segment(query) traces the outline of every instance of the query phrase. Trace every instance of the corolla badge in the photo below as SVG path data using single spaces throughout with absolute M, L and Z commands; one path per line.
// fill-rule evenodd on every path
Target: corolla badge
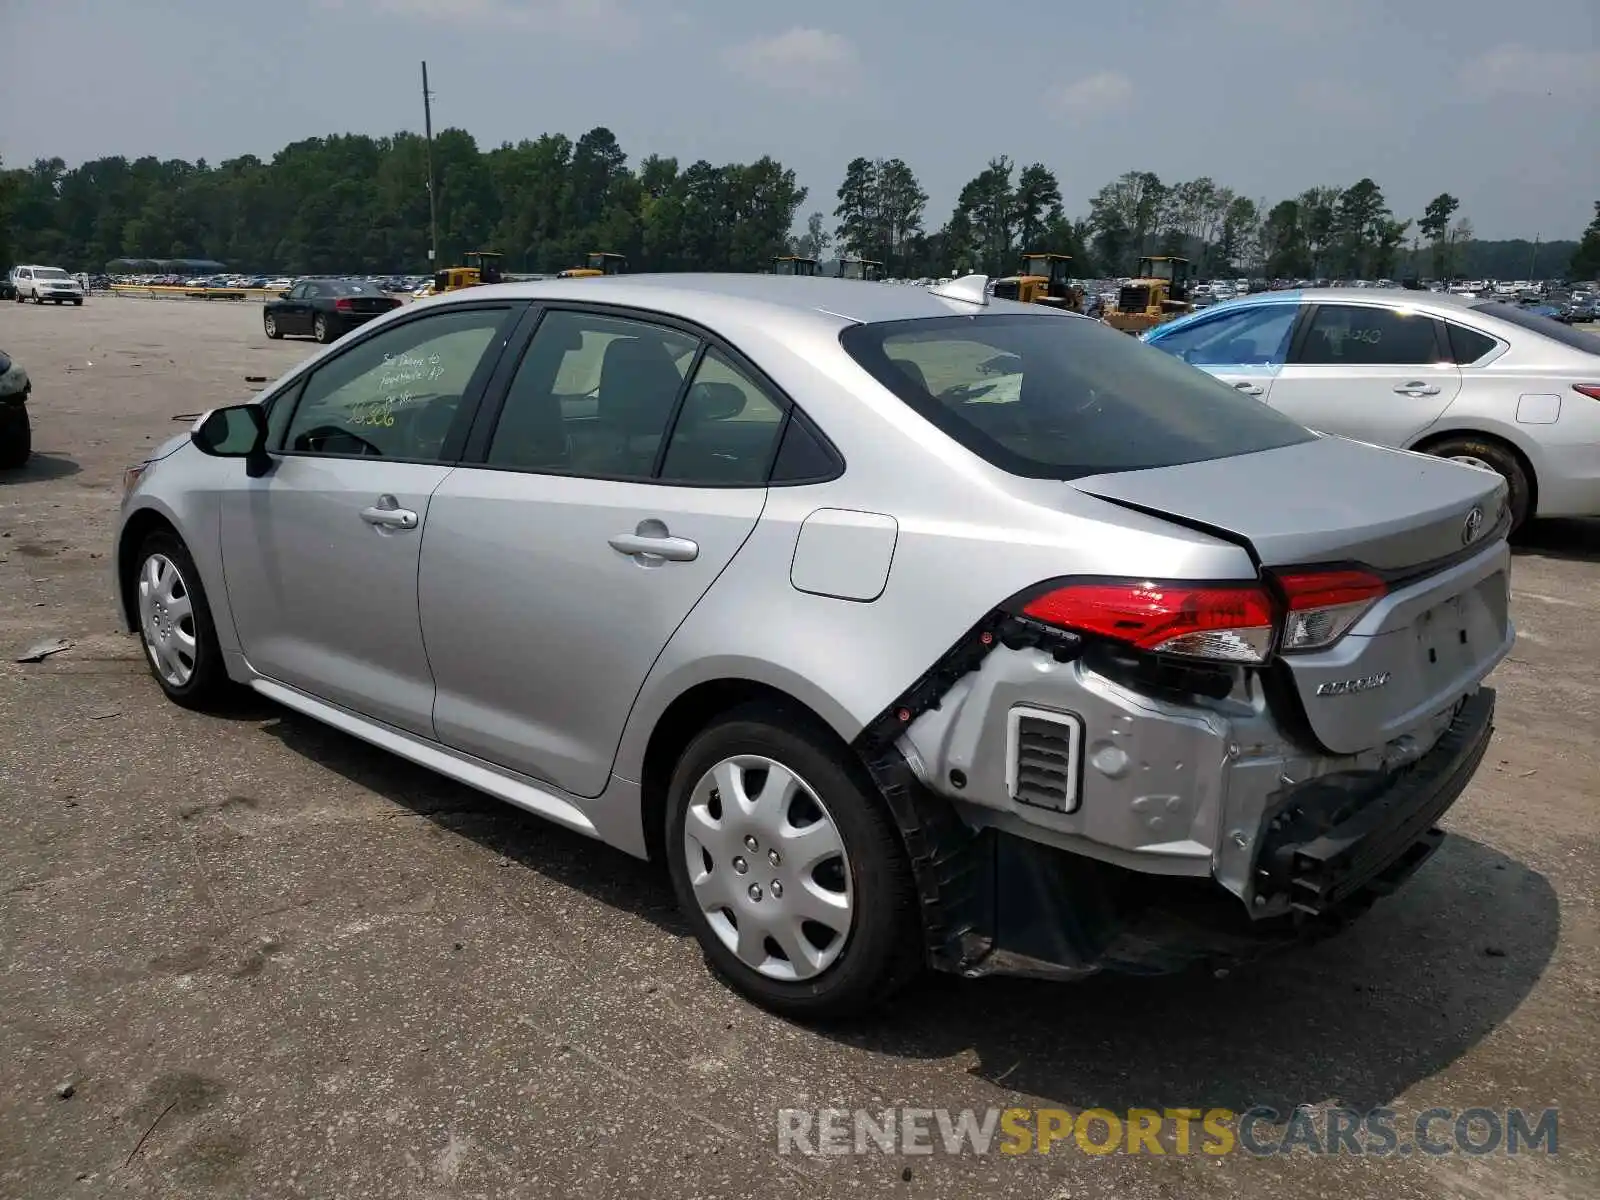
M 1391 677 L 1391 672 L 1385 672 L 1344 680 L 1324 682 L 1316 688 L 1316 696 L 1339 696 L 1357 694 L 1386 686 Z
M 1484 513 L 1481 506 L 1473 506 L 1466 515 L 1461 532 L 1461 541 L 1463 545 L 1468 545 L 1479 535 L 1484 521 Z

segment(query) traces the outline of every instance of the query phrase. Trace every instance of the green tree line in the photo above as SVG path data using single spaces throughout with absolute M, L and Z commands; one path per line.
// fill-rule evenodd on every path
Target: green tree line
M 1273 278 L 1498 277 L 1594 275 L 1600 234 L 1592 224 L 1583 242 L 1479 241 L 1455 197 L 1443 192 L 1413 217 L 1394 213 L 1374 180 L 1316 187 L 1274 203 L 1242 195 L 1210 178 L 1168 182 L 1149 170 L 1128 172 L 1099 189 L 1080 219 L 1065 213 L 1058 176 L 1047 165 L 996 157 L 961 188 L 953 210 L 941 224 L 927 214 L 928 195 L 903 159 L 859 157 L 848 163 L 831 212 L 809 211 L 800 234 L 792 233 L 809 196 L 793 172 L 772 158 L 720 165 L 649 155 L 632 166 L 611 131 L 600 126 L 574 140 L 557 133 L 484 149 L 463 129 L 444 129 L 433 143 L 441 263 L 478 248 L 501 250 L 513 271 L 557 271 L 600 249 L 626 254 L 635 270 L 761 270 L 778 254 L 854 254 L 883 261 L 894 276 L 1013 272 L 1021 252 L 1072 254 L 1078 276 L 1129 274 L 1144 254 L 1177 254 L 1193 259 L 1203 275 L 1244 274 Z M 217 164 L 112 156 L 69 167 L 59 157 L 0 172 L 0 258 L 94 270 L 117 258 L 210 258 L 239 269 L 295 273 L 416 271 L 426 264 L 429 239 L 427 148 L 418 134 L 336 135 L 294 142 L 265 162 L 251 154 Z

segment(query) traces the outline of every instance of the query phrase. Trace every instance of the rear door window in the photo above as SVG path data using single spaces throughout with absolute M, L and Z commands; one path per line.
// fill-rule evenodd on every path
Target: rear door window
M 1194 365 L 1213 366 L 1279 365 L 1284 362 L 1298 309 L 1294 304 L 1249 305 L 1237 311 L 1201 320 L 1169 332 L 1157 331 L 1149 340 L 1151 345 Z
M 936 318 L 855 325 L 840 334 L 845 350 L 894 395 L 968 449 L 1014 475 L 1069 479 L 1107 472 L 1153 468 L 1256 452 L 1310 440 L 1314 435 L 1284 415 L 1136 339 L 1081 317 L 1043 313 Z
M 1315 309 L 1295 360 L 1304 365 L 1420 365 L 1437 363 L 1442 359 L 1433 318 L 1426 314 L 1367 305 L 1321 304 Z

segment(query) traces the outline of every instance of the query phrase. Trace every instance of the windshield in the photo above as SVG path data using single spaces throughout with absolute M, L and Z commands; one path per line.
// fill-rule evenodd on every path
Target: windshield
M 937 318 L 857 325 L 840 334 L 844 349 L 876 379 L 936 427 L 994 465 L 1016 475 L 1066 480 L 1100 473 L 1161 467 L 1256 452 L 1311 440 L 1315 435 L 1276 411 L 1160 351 L 1091 320 L 1058 314 Z
M 34 271 L 35 278 L 48 279 L 66 279 L 71 278 L 66 271 L 56 268 L 39 268 Z
M 1592 354 L 1600 354 L 1600 339 L 1593 334 L 1564 324 L 1545 314 L 1549 309 L 1530 311 L 1526 308 L 1497 302 L 1485 302 L 1472 305 L 1473 310 L 1550 338 L 1570 347 Z

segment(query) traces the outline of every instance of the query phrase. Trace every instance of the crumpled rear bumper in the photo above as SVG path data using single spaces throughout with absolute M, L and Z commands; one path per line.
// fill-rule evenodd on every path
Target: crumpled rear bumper
M 937 968 L 969 976 L 999 973 L 1071 978 L 1108 969 L 1145 974 L 1170 973 L 1198 963 L 1227 964 L 1332 932 L 1399 885 L 1435 852 L 1444 837 L 1435 824 L 1470 782 L 1492 737 L 1495 694 L 1482 687 L 1458 704 L 1443 735 L 1421 756 L 1396 770 L 1356 772 L 1288 784 L 1272 796 L 1252 844 L 1249 882 L 1241 894 L 1213 879 L 1154 875 L 1076 853 L 991 826 L 975 830 L 960 819 L 949 802 L 927 790 L 893 749 L 880 750 L 868 763 L 906 836 L 923 901 L 928 959 Z

